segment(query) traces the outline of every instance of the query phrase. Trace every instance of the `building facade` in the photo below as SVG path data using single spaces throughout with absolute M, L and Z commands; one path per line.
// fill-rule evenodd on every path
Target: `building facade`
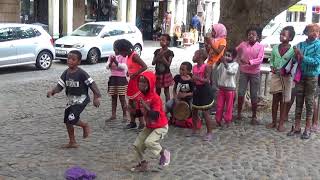
M 87 22 L 98 21 L 117 21 L 130 22 L 137 25 L 142 32 L 145 39 L 152 39 L 153 35 L 160 32 L 165 21 L 167 24 L 166 32 L 173 35 L 175 25 L 179 24 L 185 31 L 189 31 L 189 26 L 191 21 L 192 15 L 199 10 L 198 5 L 202 6 L 202 13 L 204 17 L 204 26 L 209 28 L 211 24 L 218 21 L 220 12 L 219 7 L 219 0 L 0 0 L 0 23 L 6 22 L 25 23 L 37 23 L 42 25 L 47 28 L 49 32 L 55 39 L 71 33 L 74 29 Z
M 279 14 L 274 20 L 276 22 L 297 22 L 316 23 L 320 23 L 320 1 L 318 0 L 303 0 L 299 2 L 298 3 Z

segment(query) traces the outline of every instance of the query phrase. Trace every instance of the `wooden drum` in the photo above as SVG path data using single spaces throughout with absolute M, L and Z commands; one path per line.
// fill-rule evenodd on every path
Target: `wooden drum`
M 188 103 L 183 101 L 178 101 L 180 102 L 176 102 L 174 107 L 173 110 L 173 117 L 177 120 L 183 121 L 190 117 L 191 113 L 191 111 Z

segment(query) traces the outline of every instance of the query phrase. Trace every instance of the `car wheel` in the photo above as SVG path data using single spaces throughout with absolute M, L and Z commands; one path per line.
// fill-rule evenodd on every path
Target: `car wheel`
M 100 55 L 98 49 L 94 48 L 95 49 L 91 49 L 88 53 L 87 58 L 88 63 L 92 64 L 96 64 L 99 60 L 100 56 L 99 58 Z
M 53 57 L 49 51 L 43 51 L 39 53 L 36 60 L 36 66 L 37 68 L 42 70 L 46 70 L 50 68 L 52 64 Z
M 136 44 L 136 46 L 135 44 L 133 48 L 136 53 L 140 56 L 141 56 L 142 48 L 140 45 Z

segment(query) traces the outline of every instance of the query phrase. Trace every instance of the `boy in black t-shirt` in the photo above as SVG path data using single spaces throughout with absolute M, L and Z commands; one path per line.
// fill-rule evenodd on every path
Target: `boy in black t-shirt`
M 69 68 L 65 70 L 59 79 L 57 85 L 51 90 L 47 92 L 47 97 L 50 97 L 57 93 L 61 92 L 64 87 L 68 99 L 67 106 L 65 110 L 64 119 L 68 133 L 69 139 L 69 143 L 63 146 L 65 148 L 76 148 L 79 146 L 76 142 L 74 132 L 74 125 L 79 126 L 83 128 L 83 138 L 87 138 L 90 132 L 89 125 L 80 120 L 80 115 L 86 106 L 90 102 L 90 98 L 88 94 L 88 88 L 90 88 L 94 94 L 93 105 L 98 108 L 100 104 L 100 99 L 101 95 L 98 88 L 96 84 L 90 76 L 82 69 L 78 67 L 81 61 L 81 53 L 78 51 L 69 51 L 67 63 Z
M 193 83 L 191 75 L 192 65 L 190 62 L 183 62 L 180 66 L 179 73 L 174 78 L 174 85 L 172 95 L 173 93 L 173 99 L 170 99 L 166 104 L 166 109 L 167 113 L 172 113 L 174 107 L 178 100 L 179 101 L 184 101 L 188 103 L 190 105 L 192 99 L 193 93 L 194 83 Z

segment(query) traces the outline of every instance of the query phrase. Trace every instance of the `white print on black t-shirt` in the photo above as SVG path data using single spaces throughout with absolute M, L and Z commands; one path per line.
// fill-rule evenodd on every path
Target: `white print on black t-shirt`
M 69 87 L 79 87 L 79 83 L 80 85 L 79 81 L 75 81 L 72 79 L 68 79 L 70 80 L 66 80 L 66 86 Z
M 71 121 L 75 119 L 75 115 L 72 113 L 70 113 L 68 117 L 68 120 Z
M 184 92 L 190 92 L 191 90 L 189 84 L 183 84 L 179 82 L 177 86 L 178 88 L 178 93 L 179 91 Z

